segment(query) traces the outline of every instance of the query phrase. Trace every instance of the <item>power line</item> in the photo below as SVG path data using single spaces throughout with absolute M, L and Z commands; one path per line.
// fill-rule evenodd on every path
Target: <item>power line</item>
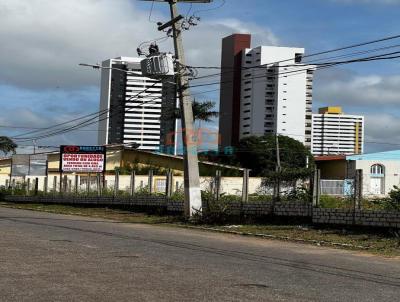
M 151 23 L 157 23 L 156 21 L 152 20 L 151 19 L 154 6 L 155 2 L 154 0 L 153 0 L 151 4 L 151 6 L 149 14 L 148 21 Z
M 18 139 L 25 140 L 40 139 L 45 138 L 59 134 L 61 134 L 72 131 L 79 128 L 87 126 L 93 124 L 88 122 L 98 118 L 102 115 L 109 112 L 111 108 L 106 110 L 100 114 L 83 122 L 73 126 L 66 129 L 62 129 L 56 130 L 56 132 L 44 134 L 40 136 L 33 138 L 20 138 L 21 134 L 14 138 L 14 139 L 18 137 Z M 364 58 L 354 60 L 335 62 L 330 62 L 325 64 L 325 66 L 321 63 L 322 67 L 331 67 L 340 64 L 358 62 L 362 62 L 381 59 L 391 59 L 400 57 L 400 56 L 384 57 L 383 56 L 400 53 L 399 51 L 391 53 L 375 56 Z M 140 92 L 136 95 L 127 100 L 128 101 L 151 88 L 156 84 L 158 84 L 158 81 L 151 86 Z M 206 84 L 196 85 L 192 87 L 206 86 L 209 85 L 213 85 L 216 83 L 208 83 Z M 296 70 L 282 73 L 279 74 L 284 74 L 288 73 L 299 72 L 300 71 Z M 130 107 L 127 111 L 134 109 L 136 107 Z M 137 106 L 140 107 L 146 104 L 147 102 Z M 94 123 L 97 123 L 103 120 L 95 121 Z M 61 124 L 71 123 L 70 122 L 66 122 Z M 263 75 L 262 78 L 269 75 Z M 261 77 L 253 77 L 253 79 L 257 78 Z M 52 127 L 47 127 L 48 130 Z M 35 132 L 40 131 L 39 129 Z M 90 114 L 89 116 L 94 115 Z M 156 98 L 159 99 L 159 97 Z M 122 105 L 118 106 L 119 107 Z
M 394 44 L 396 45 L 392 45 L 384 47 L 371 49 L 362 51 L 349 53 L 341 55 L 334 56 L 317 59 L 311 60 L 312 61 L 303 62 L 303 64 L 307 64 L 311 65 L 317 62 L 325 60 L 336 59 L 348 57 L 352 57 L 357 55 L 371 53 L 389 49 L 394 48 L 400 47 L 400 44 Z M 196 80 L 204 78 L 209 78 L 222 75 L 222 74 L 233 73 L 235 68 L 211 67 L 212 66 L 207 67 L 199 66 L 188 66 L 192 68 L 205 69 L 219 69 L 223 70 L 225 69 L 229 69 L 230 71 L 211 74 L 206 75 L 198 77 L 194 80 Z M 242 70 L 245 70 L 259 68 L 265 68 L 265 64 L 257 66 L 242 67 L 238 69 Z M 267 63 L 266 65 L 272 65 L 277 63 L 275 62 L 271 62 L 273 63 Z
M 56 132 L 44 134 L 43 135 L 39 137 L 29 138 L 20 138 L 25 140 L 21 141 L 23 142 L 30 141 L 34 139 L 36 140 L 41 139 L 47 138 L 53 136 L 60 135 L 69 132 L 76 131 L 81 128 L 85 127 L 98 123 L 107 119 L 111 118 L 113 115 L 108 116 L 110 117 L 105 117 L 95 121 L 90 121 L 94 119 L 91 119 L 83 122 L 77 125 L 75 125 L 69 128 L 64 129 L 60 129 Z M 125 113 L 151 103 L 155 103 L 154 99 L 155 100 L 160 99 L 159 95 L 137 106 L 131 107 L 126 109 Z M 200 95 L 209 92 L 214 91 L 216 90 L 212 90 L 208 91 L 204 91 L 192 94 L 193 95 Z M 129 102 L 133 98 L 137 96 L 138 95 L 135 95 L 125 102 Z M 100 116 L 105 114 L 108 112 L 104 112 L 99 115 L 96 119 L 100 117 Z M 123 105 L 118 105 L 117 108 L 122 106 Z M 153 86 L 146 88 L 146 90 L 152 87 Z M 139 99 L 133 99 L 137 101 Z M 139 94 L 143 92 L 142 90 Z M 156 84 L 159 82 L 155 83 Z
M 209 11 L 217 10 L 221 8 L 226 4 L 226 0 L 220 0 L 223 2 L 218 6 L 207 9 L 198 10 L 193 12 L 194 17 L 196 14 L 197 13 Z
M 331 62 L 315 65 L 295 65 L 292 67 L 299 67 L 297 68 L 305 67 L 307 68 L 296 70 L 272 73 L 259 76 L 249 77 L 242 80 L 250 80 L 257 79 L 272 76 L 279 76 L 286 75 L 290 76 L 288 74 L 296 75 L 302 72 L 306 72 L 315 68 L 312 67 L 316 65 L 315 70 L 335 67 L 335 66 L 360 62 L 364 62 L 382 60 L 395 59 L 400 57 L 400 56 L 390 56 L 385 58 L 384 56 L 386 56 L 400 53 L 400 52 L 395 52 L 384 54 L 379 56 L 375 56 L 345 61 Z M 222 81 L 198 84 L 189 86 L 192 88 L 199 87 L 217 85 L 228 83 L 233 83 L 233 79 L 229 81 Z M 279 68 L 288 67 L 290 66 L 279 66 Z
M 29 129 L 40 130 L 44 130 L 48 128 L 44 127 L 40 127 L 22 126 L 4 125 L 0 125 L 0 128 L 13 129 Z M 93 131 L 97 132 L 104 131 L 106 130 L 90 129 L 84 129 L 80 130 L 76 130 L 79 131 Z
M 73 126 L 66 129 L 64 130 L 69 130 L 79 126 L 85 126 L 93 124 L 94 123 L 92 123 L 85 125 L 87 123 L 93 120 L 98 118 L 102 115 L 106 114 L 113 108 L 111 105 L 109 109 L 101 110 L 95 113 L 96 114 L 98 114 L 93 118 L 91 118 L 85 121 Z M 131 97 L 127 100 L 124 102 L 128 102 L 139 96 L 142 92 L 143 93 L 152 88 L 157 84 L 160 82 L 156 82 L 152 85 L 141 91 L 137 94 Z M 20 138 L 20 136 L 25 135 L 27 134 L 23 134 L 21 135 L 17 135 L 18 139 L 24 139 L 28 140 L 37 139 L 35 138 Z M 117 106 L 115 107 L 117 108 L 123 106 L 122 104 Z M 72 122 L 70 121 L 66 122 L 61 124 L 66 124 Z M 57 131 L 63 131 L 63 129 L 58 129 L 60 130 L 54 130 Z M 54 127 L 46 127 L 50 129 Z M 75 119 L 74 121 L 78 120 L 79 119 Z M 41 136 L 46 135 L 45 133 Z M 92 114 L 88 115 L 90 116 L 94 114 Z
M 193 3 L 190 3 L 189 9 L 188 10 L 185 15 L 186 19 L 189 15 L 189 14 L 191 11 L 193 7 Z
M 49 130 L 49 129 L 64 125 L 89 117 L 93 115 L 98 114 L 99 110 L 98 112 L 91 113 L 68 121 L 57 124 L 47 127 L 44 128 L 40 130 L 36 130 L 25 133 L 13 137 L 11 138 L 16 139 L 23 135 L 26 135 L 35 133 L 40 132 L 43 130 Z
M 396 36 L 387 37 L 376 40 L 356 44 L 331 50 L 327 51 L 320 52 L 304 56 L 303 58 L 307 57 L 311 57 L 314 56 L 331 52 L 335 52 L 341 50 L 353 48 L 371 44 L 398 38 L 400 37 L 400 35 L 396 35 Z M 102 111 L 99 111 L 86 116 L 69 121 L 56 125 L 47 128 L 49 129 L 53 128 L 55 126 L 65 125 L 65 124 L 81 119 L 85 118 L 94 114 L 97 114 Z M 18 137 L 24 135 L 39 132 L 41 131 L 36 131 L 38 130 L 23 134 L 21 135 L 16 136 Z M 285 61 L 292 60 L 293 58 L 292 59 L 284 60 Z M 217 92 L 218 89 L 213 90 Z M 211 84 L 207 84 L 207 86 L 212 84 L 210 83 Z M 280 62 L 276 62 L 274 64 L 278 63 Z M 200 86 L 205 86 L 204 84 Z M 191 87 L 195 87 L 197 86 L 193 86 Z M 154 0 L 153 3 L 151 4 L 154 4 Z M 163 38 L 158 38 L 161 39 Z
M 357 44 L 336 49 L 328 51 L 325 51 L 305 56 L 303 57 L 309 57 L 336 51 L 357 47 L 374 43 L 376 43 L 393 39 L 400 37 L 400 35 L 397 35 L 376 40 Z M 109 109 L 99 115 L 98 115 L 101 111 L 96 112 L 76 119 L 52 126 L 46 128 L 46 130 L 63 125 L 91 116 L 95 114 L 99 117 L 109 111 Z M 80 124 L 72 126 L 72 127 L 57 131 L 62 131 L 76 128 L 76 127 L 89 125 L 92 123 L 85 125 L 89 122 L 95 118 L 90 118 L 92 119 L 87 120 Z M 37 130 L 22 134 L 15 137 L 16 138 L 25 135 L 40 132 L 44 129 L 40 129 L 42 130 Z M 204 84 L 191 86 L 194 87 L 207 86 L 209 85 L 222 84 L 220 83 L 208 83 Z M 330 67 L 338 63 L 329 62 L 328 65 L 323 66 L 320 68 L 326 67 Z M 286 72 L 288 73 L 299 72 L 299 70 L 294 71 Z M 392 59 L 398 57 L 391 57 L 389 58 L 383 58 L 386 59 Z M 220 89 L 210 90 L 209 92 L 218 90 Z M 343 64 L 345 62 L 339 62 L 339 64 Z M 260 77 L 253 77 L 256 78 L 262 78 Z M 360 61 L 356 60 L 352 62 Z M 289 60 L 284 60 L 285 62 Z M 49 133 L 45 135 L 52 134 Z M 368 58 L 364 58 L 364 60 L 366 59 Z M 28 139 L 31 140 L 31 138 Z M 293 59 L 288 59 L 291 60 Z
M 390 36 L 370 41 L 365 42 L 342 47 L 325 51 L 318 52 L 303 56 L 302 58 L 308 58 L 313 57 L 324 54 L 355 48 L 382 42 L 400 38 L 400 35 L 393 35 L 395 36 Z M 261 68 L 265 67 L 269 65 L 282 63 L 295 60 L 297 58 L 293 57 L 291 58 L 282 60 L 274 62 L 266 63 L 258 66 L 242 67 L 238 69 L 246 69 Z M 235 68 L 228 68 L 226 69 L 231 69 L 230 71 L 222 72 L 206 76 L 203 76 L 203 78 L 208 77 L 231 73 L 235 72 Z M 212 66 L 188 66 L 192 68 L 213 69 L 225 69 L 225 68 Z

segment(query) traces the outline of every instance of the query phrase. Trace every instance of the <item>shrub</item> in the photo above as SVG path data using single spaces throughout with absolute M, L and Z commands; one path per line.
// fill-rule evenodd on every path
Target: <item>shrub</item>
M 250 194 L 249 197 L 249 201 L 264 202 L 268 202 L 272 201 L 272 195 L 262 194 Z
M 344 208 L 348 209 L 353 207 L 353 202 L 350 198 L 346 198 L 338 197 L 327 195 L 321 195 L 320 200 L 320 204 L 318 205 L 322 208 Z
M 365 202 L 366 206 L 364 205 L 363 204 L 364 208 L 370 208 L 382 210 L 393 210 L 400 211 L 400 189 L 398 186 L 394 186 L 394 188 L 389 192 L 389 196 L 384 198 L 377 198 L 369 200 Z
M 394 186 L 394 187 L 389 193 L 389 198 L 387 201 L 389 208 L 396 210 L 400 210 L 400 189 L 398 186 Z
M 178 190 L 174 192 L 173 192 L 170 198 L 171 200 L 176 201 L 184 201 L 184 191 L 182 190 Z
M 305 187 L 299 187 L 301 188 L 297 188 L 291 191 L 282 198 L 284 200 L 292 202 L 307 202 L 307 203 L 311 201 L 311 194 L 309 189 Z
M 206 206 L 204 207 L 202 212 L 196 211 L 191 219 L 193 223 L 204 224 L 226 224 L 229 220 L 230 217 L 229 212 L 229 208 L 228 206 L 230 201 L 222 200 L 217 201 L 210 199 L 212 200 L 204 200 Z

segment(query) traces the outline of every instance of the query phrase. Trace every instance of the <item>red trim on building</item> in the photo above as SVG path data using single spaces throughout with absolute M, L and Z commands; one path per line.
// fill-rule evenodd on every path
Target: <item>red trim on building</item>
M 346 155 L 327 155 L 325 156 L 317 156 L 313 159 L 317 162 L 318 161 L 331 161 L 342 160 L 346 160 Z

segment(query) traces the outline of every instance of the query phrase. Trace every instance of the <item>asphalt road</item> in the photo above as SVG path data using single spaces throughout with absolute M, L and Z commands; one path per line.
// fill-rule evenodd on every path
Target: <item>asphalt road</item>
M 400 260 L 389 259 L 334 249 L 253 238 L 167 227 L 128 224 L 80 217 L 10 209 L 0 207 L 0 301 L 381 301 L 400 301 Z

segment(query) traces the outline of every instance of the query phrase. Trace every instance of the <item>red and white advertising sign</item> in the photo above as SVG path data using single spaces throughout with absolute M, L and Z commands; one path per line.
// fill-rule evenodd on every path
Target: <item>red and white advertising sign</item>
M 100 173 L 104 172 L 105 164 L 105 151 L 104 147 L 78 146 L 61 146 L 61 172 L 83 172 Z

